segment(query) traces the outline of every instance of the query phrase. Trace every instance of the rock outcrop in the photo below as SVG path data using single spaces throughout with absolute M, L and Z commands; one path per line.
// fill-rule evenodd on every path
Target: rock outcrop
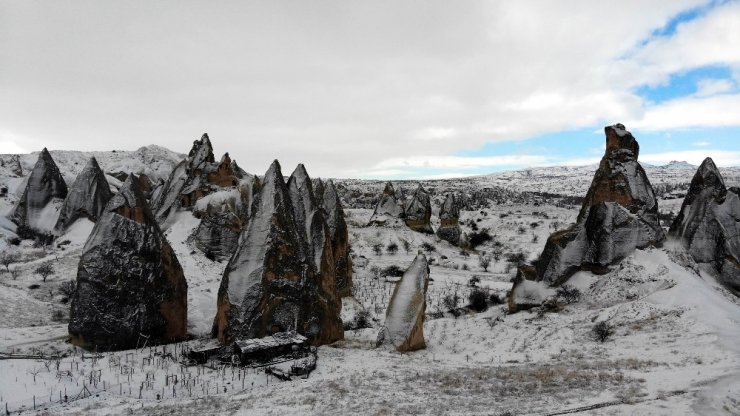
M 26 186 L 10 217 L 13 222 L 17 225 L 21 233 L 31 233 L 50 234 L 56 223 L 61 205 L 67 196 L 68 188 L 56 164 L 45 147 L 40 153 L 37 161 L 28 178 Z
M 430 234 L 434 233 L 430 223 L 432 210 L 429 194 L 425 191 L 421 184 L 419 184 L 410 201 L 406 207 L 404 216 L 406 225 L 414 231 Z
M 254 176 L 248 176 L 240 181 L 240 186 L 232 188 L 226 188 L 208 195 L 198 200 L 193 207 L 193 215 L 202 220 L 190 237 L 193 244 L 209 258 L 220 260 L 228 259 L 236 250 L 240 233 L 245 229 L 252 211 L 255 195 L 259 190 L 259 179 Z
M 337 293 L 339 297 L 347 297 L 352 295 L 353 277 L 352 263 L 349 251 L 350 249 L 348 231 L 348 227 L 345 220 L 343 208 L 340 199 L 333 181 L 329 180 L 323 187 L 323 193 L 322 204 L 327 220 L 335 264 L 336 286 Z
M 391 182 L 388 182 L 385 187 L 379 201 L 376 206 L 369 222 L 369 225 L 391 225 L 399 222 L 399 219 L 403 219 L 405 215 L 405 208 L 403 204 L 399 202 L 396 192 Z
M 605 127 L 606 139 L 606 153 L 602 160 L 574 225 L 565 230 L 554 233 L 549 237 L 544 250 L 535 268 L 525 268 L 520 271 L 522 279 L 542 281 L 549 285 L 557 286 L 564 283 L 571 275 L 580 270 L 590 270 L 596 273 L 606 273 L 609 267 L 630 254 L 636 249 L 659 244 L 664 240 L 665 234 L 659 223 L 657 201 L 645 172 L 638 162 L 639 146 L 634 137 L 621 124 Z
M 181 209 L 190 208 L 202 197 L 226 187 L 235 187 L 239 185 L 239 179 L 244 173 L 230 158 L 227 152 L 219 162 L 215 162 L 212 145 L 207 134 L 203 134 L 200 140 L 195 141 L 186 159 L 175 167 L 165 183 L 152 197 L 152 207 L 159 224 L 166 224 L 167 220 L 176 212 Z
M 92 157 L 75 180 L 69 191 L 60 211 L 59 217 L 54 229 L 57 234 L 61 234 L 71 225 L 80 218 L 87 218 L 95 223 L 98 220 L 106 205 L 112 196 L 112 192 L 103 172 L 99 166 L 96 159 Z
M 180 265 L 171 247 L 165 238 L 150 209 L 134 175 L 129 175 L 120 192 L 111 198 L 93 229 L 84 247 L 78 268 L 76 289 L 72 297 L 69 327 L 71 342 L 80 346 L 102 350 L 125 349 L 143 345 L 178 341 L 186 338 L 187 324 L 187 283 Z
M 329 343 L 343 338 L 340 309 L 333 278 L 334 263 L 331 259 L 331 248 L 325 234 L 326 224 L 315 205 L 308 177 L 300 168 L 293 178 L 292 193 L 284 180 L 279 163 L 275 160 L 265 175 L 257 204 L 245 231 L 240 235 L 238 249 L 227 265 L 218 295 L 217 314 L 214 324 L 214 334 L 224 344 L 240 338 L 259 338 L 278 332 L 294 330 L 307 337 L 314 346 Z
M 426 307 L 426 296 L 430 271 L 426 257 L 422 254 L 418 254 L 395 288 L 387 310 L 385 324 L 379 335 L 378 344 L 387 344 L 391 345 L 400 352 L 407 352 L 425 348 L 423 329 Z
M 447 194 L 439 212 L 440 226 L 437 231 L 437 236 L 444 240 L 445 240 L 454 245 L 459 245 L 461 242 L 461 236 L 462 234 L 459 222 L 459 217 L 460 213 L 459 206 L 453 193 Z
M 707 158 L 698 169 L 693 179 L 678 216 L 670 227 L 669 236 L 679 240 L 697 263 L 716 276 L 720 283 L 740 297 L 740 199 L 736 188 L 728 190 L 718 169 L 711 158 Z

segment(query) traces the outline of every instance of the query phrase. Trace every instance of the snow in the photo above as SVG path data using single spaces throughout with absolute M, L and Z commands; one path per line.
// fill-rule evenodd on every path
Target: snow
M 548 235 L 574 221 L 580 204 L 524 193 L 529 191 L 584 196 L 596 167 L 539 168 L 449 181 L 423 181 L 435 211 L 449 191 L 471 195 L 489 187 L 492 204 L 459 213 L 464 233 L 487 229 L 495 239 L 468 253 L 439 239 L 388 224 L 366 227 L 384 183 L 369 181 L 334 181 L 345 208 L 354 265 L 354 298 L 343 298 L 343 319 L 361 308 L 367 310 L 372 328 L 345 331 L 345 341 L 319 348 L 318 368 L 308 379 L 283 383 L 254 368 L 232 376 L 231 368 L 185 367 L 161 357 L 161 347 L 102 354 L 98 359 L 65 343 L 67 323 L 52 320 L 52 312 L 68 310 L 58 290 L 62 283 L 75 278 L 82 246 L 93 224 L 86 219 L 75 222 L 51 247 L 36 247 L 28 240 L 13 248 L 23 259 L 8 268 L 19 273 L 14 278 L 0 265 L 0 353 L 69 354 L 58 362 L 61 370 L 73 368 L 72 374 L 58 377 L 55 361 L 30 359 L 0 360 L 0 409 L 7 403 L 12 411 L 33 406 L 33 398 L 46 409 L 25 414 L 155 415 L 178 414 L 296 415 L 331 414 L 547 414 L 603 403 L 606 407 L 575 414 L 715 415 L 740 413 L 740 301 L 694 264 L 686 252 L 671 243 L 660 249 L 637 250 L 604 276 L 580 271 L 567 282 L 582 291 L 582 300 L 554 312 L 533 311 L 507 314 L 502 306 L 493 305 L 480 314 L 463 308 L 456 317 L 444 307 L 445 298 L 457 293 L 460 307 L 467 305 L 471 278 L 479 278 L 478 287 L 504 297 L 515 271 L 506 261 L 507 254 L 521 252 L 531 261 L 540 253 Z M 378 330 L 383 326 L 392 293 L 398 284 L 375 277 L 375 272 L 395 265 L 405 269 L 425 242 L 435 248 L 426 254 L 431 266 L 424 331 L 427 349 L 405 354 L 373 348 Z M 188 284 L 188 330 L 195 338 L 209 335 L 216 310 L 216 297 L 226 264 L 208 260 L 187 241 L 199 222 L 189 211 L 173 214 L 165 234 L 182 265 Z M 686 191 L 694 170 L 644 166 L 653 186 L 673 185 Z M 603 344 L 590 336 L 594 323 L 605 319 L 615 327 L 615 335 Z M 491 253 L 500 246 L 505 254 L 485 272 L 478 264 L 478 253 Z M 184 379 L 197 380 L 190 393 L 178 382 L 175 399 L 165 377 L 177 373 Z M 55 273 L 45 283 L 32 270 L 46 261 L 54 262 Z M 52 152 L 62 172 L 72 172 L 77 158 Z M 681 198 L 659 200 L 661 213 L 678 212 Z M 729 187 L 739 184 L 739 169 L 720 169 Z M 23 180 L 0 170 L 0 182 L 19 187 Z M 16 199 L 0 197 L 0 211 L 7 212 Z M 11 236 L 13 226 L 0 217 L 0 233 Z M 263 240 L 269 232 L 270 218 L 260 219 Z M 57 400 L 66 387 L 71 403 L 61 405 Z M 400 251 L 392 255 L 385 250 L 390 243 L 397 243 Z M 96 156 L 104 170 L 112 155 Z M 94 396 L 76 399 L 85 385 Z M 155 378 L 139 395 L 139 388 L 149 375 Z M 121 369 L 134 368 L 130 382 Z M 379 243 L 383 251 L 378 256 L 372 248 Z M 370 202 L 358 208 L 365 194 Z M 92 370 L 100 377 L 90 384 Z M 661 199 L 671 192 L 655 191 Z

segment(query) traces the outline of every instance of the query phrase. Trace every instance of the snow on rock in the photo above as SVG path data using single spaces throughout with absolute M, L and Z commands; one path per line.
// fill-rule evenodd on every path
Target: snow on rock
M 665 234 L 659 222 L 657 201 L 645 172 L 638 162 L 639 146 L 636 140 L 621 124 L 605 127 L 606 139 L 606 152 L 594 177 L 575 224 L 564 230 L 556 232 L 549 237 L 542 254 L 535 267 L 525 267 L 519 270 L 518 285 L 525 280 L 543 281 L 550 285 L 561 285 L 579 270 L 589 270 L 602 274 L 608 272 L 609 266 L 618 262 L 630 254 L 637 248 L 644 248 L 661 243 L 665 238 Z M 512 293 L 516 294 L 516 286 Z
M 83 170 L 78 176 L 70 189 L 61 209 L 56 225 L 54 229 L 57 234 L 62 233 L 73 223 L 80 218 L 85 217 L 94 222 L 97 221 L 105 206 L 112 196 L 109 185 L 104 174 L 100 168 L 95 158 L 92 157 Z
M 430 223 L 432 210 L 431 207 L 430 197 L 421 184 L 419 184 L 410 202 L 406 207 L 404 216 L 406 225 L 414 231 L 430 234 L 434 233 Z
M 426 257 L 422 254 L 418 254 L 401 279 L 396 285 L 387 310 L 385 324 L 379 335 L 378 344 L 388 343 L 401 352 L 407 352 L 425 348 L 426 344 L 424 339 L 423 328 L 426 306 L 426 295 L 428 286 L 430 269 Z
M 388 182 L 385 186 L 380 199 L 377 204 L 368 225 L 377 225 L 381 226 L 399 224 L 399 219 L 402 219 L 405 215 L 405 208 L 402 201 L 401 203 L 392 183 Z
M 338 296 L 343 297 L 350 296 L 352 291 L 353 282 L 352 277 L 352 260 L 349 253 L 350 249 L 348 229 L 343 208 L 335 186 L 333 181 L 329 180 L 325 185 L 319 181 L 323 190 L 321 204 L 325 212 L 328 224 L 335 265 L 336 283 L 336 288 Z
M 208 256 L 221 260 L 230 258 L 237 248 L 239 235 L 245 228 L 251 213 L 251 208 L 255 194 L 259 189 L 259 180 L 254 176 L 248 175 L 246 179 L 241 179 L 238 187 L 222 189 L 199 199 L 193 207 L 193 215 L 201 220 L 198 226 L 190 237 L 194 245 L 202 252 Z
M 186 160 L 176 166 L 162 186 L 153 191 L 152 198 L 152 208 L 159 223 L 166 228 L 175 212 L 179 210 L 193 207 L 198 200 L 211 193 L 227 187 L 238 187 L 240 179 L 247 176 L 230 158 L 227 152 L 219 162 L 215 162 L 212 144 L 207 134 L 203 134 L 200 140 L 195 140 Z
M 293 213 L 302 205 L 291 200 L 291 194 L 285 182 L 278 162 L 274 160 L 264 177 L 258 203 L 246 229 L 240 236 L 237 250 L 230 260 L 219 288 L 216 318 L 214 324 L 214 332 L 221 342 L 226 343 L 241 338 L 259 338 L 278 332 L 294 330 L 308 337 L 310 342 L 315 345 L 330 343 L 343 338 L 338 299 L 332 281 L 325 279 L 317 268 L 306 241 L 305 227 L 300 226 Z M 294 191 L 301 187 L 296 185 Z
M 35 233 L 49 234 L 52 230 L 59 214 L 59 209 L 68 192 L 67 186 L 56 164 L 45 147 L 39 155 L 38 159 L 28 179 L 22 195 L 16 205 L 10 217 L 12 221 L 20 227 Z
M 440 224 L 436 234 L 442 239 L 445 240 L 454 245 L 459 245 L 461 241 L 461 234 L 462 234 L 459 222 L 459 216 L 460 214 L 459 205 L 453 193 L 448 193 L 446 196 L 444 201 L 440 208 L 439 214 Z
M 736 192 L 728 191 L 721 174 L 711 158 L 707 158 L 698 169 L 693 179 L 679 214 L 670 228 L 669 236 L 678 239 L 697 263 L 705 266 L 718 278 L 721 283 L 736 295 L 740 296 L 740 198 Z
M 84 246 L 77 273 L 77 286 L 73 295 L 70 313 L 69 332 L 72 343 L 88 348 L 111 349 L 133 348 L 146 342 L 150 344 L 177 341 L 185 338 L 187 329 L 187 285 L 182 268 L 156 221 L 134 176 L 130 174 L 121 190 L 109 201 Z

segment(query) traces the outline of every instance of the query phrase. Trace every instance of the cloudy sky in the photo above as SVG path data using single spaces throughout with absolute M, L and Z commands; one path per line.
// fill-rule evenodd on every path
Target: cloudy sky
M 184 153 L 203 132 L 208 132 L 218 154 L 228 151 L 248 171 L 260 173 L 277 157 L 287 170 L 302 161 L 313 176 L 399 178 L 459 176 L 534 166 L 594 163 L 603 153 L 603 126 L 621 121 L 641 141 L 643 162 L 661 164 L 677 159 L 697 163 L 710 154 L 720 166 L 740 165 L 740 2 L 683 0 L 602 2 L 588 1 L 298 1 L 38 1 L 0 0 L 0 153 L 33 151 L 42 148 L 88 150 L 134 149 L 153 143 Z

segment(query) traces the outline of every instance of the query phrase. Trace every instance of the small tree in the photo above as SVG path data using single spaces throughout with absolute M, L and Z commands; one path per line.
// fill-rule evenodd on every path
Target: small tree
M 74 280 L 71 280 L 64 282 L 60 285 L 59 290 L 59 292 L 63 295 L 64 295 L 67 300 L 72 297 L 76 289 L 76 281 Z
M 477 312 L 482 312 L 488 309 L 487 296 L 486 292 L 480 289 L 476 289 L 471 292 L 469 296 L 469 301 L 471 309 Z
M 432 253 L 430 252 L 436 251 L 436 247 L 433 245 L 427 242 L 425 242 L 422 244 L 422 248 L 428 253 Z
M 381 256 L 383 251 L 383 247 L 382 244 L 374 244 L 372 248 L 374 253 L 378 256 Z
M 452 294 L 448 295 L 443 298 L 443 305 L 449 310 L 454 310 L 458 306 L 460 298 L 459 297 L 457 293 Z
M 395 242 L 390 244 L 386 247 L 386 250 L 389 254 L 394 255 L 396 254 L 399 248 L 398 246 Z
M 13 252 L 14 251 L 11 251 L 0 254 L 0 264 L 5 267 L 7 272 L 10 272 L 9 267 L 10 265 L 19 261 L 20 257 L 19 253 Z
M 566 304 L 571 304 L 580 301 L 581 297 L 581 293 L 579 289 L 568 285 L 563 285 L 557 289 L 556 294 L 557 299 L 561 301 Z
M 483 254 L 481 254 L 478 259 L 479 265 L 485 272 L 487 272 L 491 262 L 491 257 L 487 255 Z
M 595 339 L 600 342 L 606 342 L 614 333 L 614 329 L 609 323 L 605 321 L 601 321 L 592 328 L 592 332 Z
M 497 264 L 501 259 L 503 254 L 503 250 L 500 248 L 495 248 L 492 252 L 492 258 L 494 262 L 494 264 Z
M 41 276 L 45 283 L 47 279 L 50 275 L 54 274 L 54 270 L 52 264 L 48 262 L 42 264 L 35 269 L 34 273 Z
M 404 250 L 408 255 L 411 251 L 411 246 L 410 242 L 404 239 L 405 240 L 401 240 L 403 245 Z

